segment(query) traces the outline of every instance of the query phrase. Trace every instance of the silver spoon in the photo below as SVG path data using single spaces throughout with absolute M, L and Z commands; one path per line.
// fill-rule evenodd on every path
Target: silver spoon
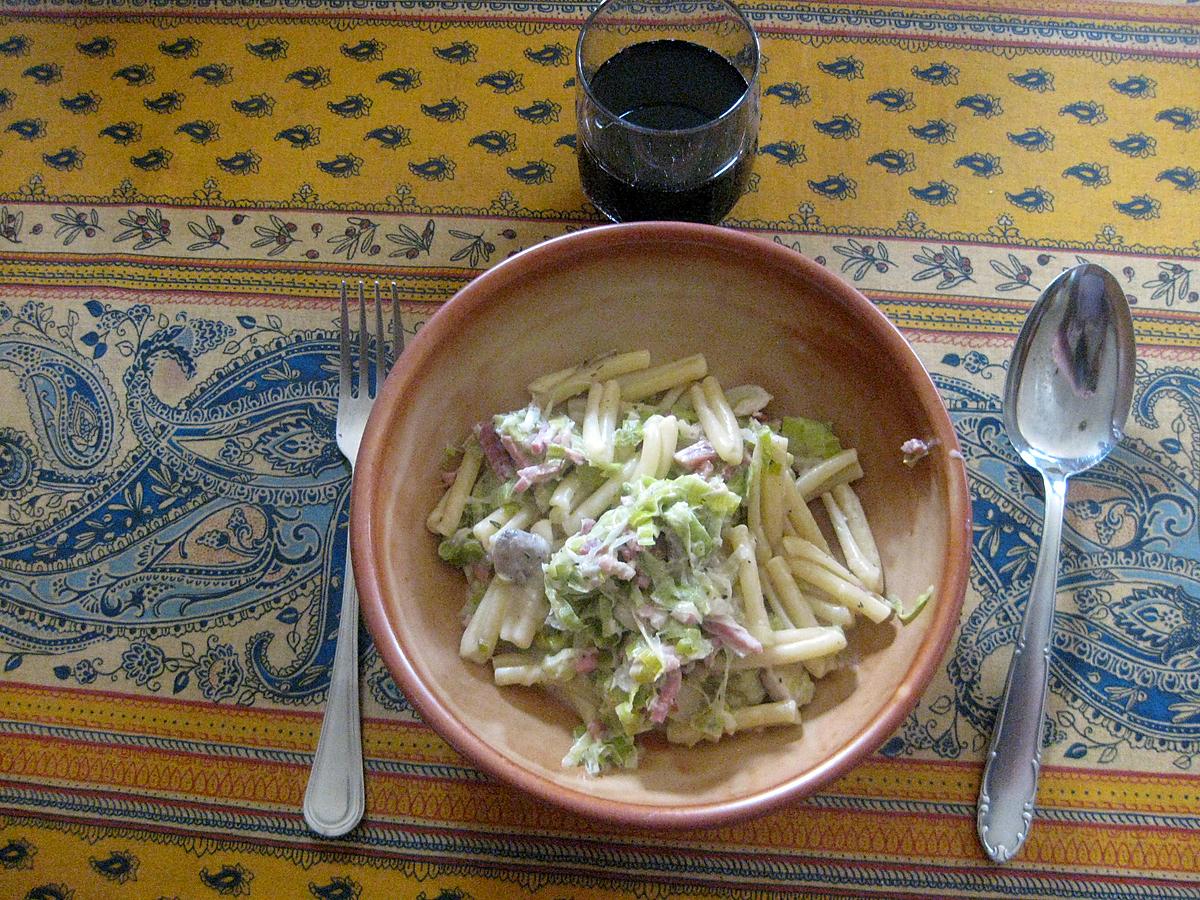
M 979 797 L 977 825 L 982 844 L 993 861 L 1005 863 L 1021 849 L 1031 824 L 1040 766 L 1042 720 L 1046 694 L 1060 544 L 1068 478 L 1101 462 L 1120 440 L 1132 397 L 1135 351 L 1132 322 L 1126 296 L 1113 276 L 1102 267 L 1087 264 L 1065 271 L 1047 287 L 1030 313 L 1017 339 L 1005 386 L 1004 417 L 1009 439 L 1023 460 L 1042 474 L 1045 486 L 1045 521 L 1037 566 L 986 761 Z

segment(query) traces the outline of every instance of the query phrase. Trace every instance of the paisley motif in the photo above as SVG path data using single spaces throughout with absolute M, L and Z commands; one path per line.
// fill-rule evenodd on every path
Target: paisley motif
M 914 76 L 922 81 L 935 85 L 957 84 L 959 70 L 956 66 L 940 62 L 931 64 L 923 68 L 914 66 L 911 71 Z
M 17 375 L 19 391 L 25 398 L 40 446 L 46 454 L 45 465 L 68 477 L 87 478 L 115 453 L 115 415 L 111 388 L 99 370 L 90 366 L 79 356 L 41 336 L 26 335 L 19 338 L 0 338 L 0 369 Z
M 224 665 L 245 667 L 239 687 L 283 701 L 323 692 L 331 662 L 345 546 L 348 473 L 334 441 L 335 391 L 329 359 L 337 344 L 330 333 L 298 333 L 242 352 L 180 398 L 160 396 L 162 380 L 194 379 L 201 358 L 227 345 L 235 329 L 222 321 L 184 318 L 141 330 L 123 375 L 125 405 L 93 362 L 58 343 L 55 332 L 6 331 L 0 338 L 0 370 L 15 380 L 30 409 L 35 432 L 0 429 L 0 496 L 10 498 L 36 491 L 62 494 L 56 513 L 5 534 L 0 545 L 0 584 L 10 605 L 0 640 L 59 654 L 120 636 L 143 641 L 230 624 L 280 606 L 289 608 L 288 622 L 306 622 L 281 656 L 264 633 L 251 641 L 240 664 L 235 649 L 224 649 Z M 115 328 L 123 313 L 95 300 L 87 306 L 98 328 Z M 246 316 L 242 328 L 258 327 Z
M 1051 688 L 1066 706 L 1046 720 L 1043 742 L 1073 759 L 1112 763 L 1121 744 L 1176 754 L 1175 763 L 1187 768 L 1200 749 L 1200 545 L 1197 516 L 1200 447 L 1200 378 L 1190 370 L 1168 367 L 1151 374 L 1144 369 L 1137 376 L 1133 422 L 1155 428 L 1161 414 L 1179 415 L 1193 446 L 1173 454 L 1128 436 L 1099 468 L 1072 478 L 1065 528 L 1050 674 Z M 982 599 L 964 620 L 948 669 L 954 697 L 932 698 L 883 749 L 892 755 L 926 749 L 951 758 L 968 745 L 979 749 L 992 729 L 1007 647 L 1015 642 L 1033 574 L 1041 525 L 1041 487 L 1037 475 L 1018 461 L 1003 431 L 999 399 L 957 378 L 937 377 L 970 465 L 979 477 L 973 479 L 973 586 Z

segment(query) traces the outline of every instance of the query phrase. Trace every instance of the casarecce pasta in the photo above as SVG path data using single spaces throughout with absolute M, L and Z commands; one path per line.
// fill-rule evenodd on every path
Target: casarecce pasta
M 746 383 L 726 390 L 701 353 L 652 366 L 649 352 L 610 353 L 533 380 L 528 406 L 481 421 L 453 455 L 446 492 L 427 518 L 430 529 L 443 537 L 438 553 L 465 572 L 468 588 L 459 653 L 468 661 L 491 665 L 496 684 L 545 687 L 575 707 L 582 721 L 563 763 L 595 772 L 638 763 L 638 734 L 658 730 L 673 742 L 689 745 L 753 728 L 795 725 L 818 680 L 843 664 L 847 633 L 861 616 L 880 623 L 899 609 L 886 595 L 882 560 L 853 483 L 864 476 L 855 450 L 842 448 L 830 426 L 805 418 L 770 419 L 765 410 L 772 397 L 760 386 Z M 809 504 L 823 509 L 832 527 L 824 533 Z

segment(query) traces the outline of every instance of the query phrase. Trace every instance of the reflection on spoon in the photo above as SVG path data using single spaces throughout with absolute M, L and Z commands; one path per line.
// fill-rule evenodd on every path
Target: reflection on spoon
M 1052 352 L 1061 372 L 1065 374 L 1079 397 L 1087 397 L 1095 393 L 1100 375 L 1100 360 L 1109 323 L 1109 307 L 1105 297 L 1105 280 L 1103 275 L 1090 271 L 1083 271 L 1075 281 L 1075 290 L 1068 292 L 1063 318 L 1058 328 Z

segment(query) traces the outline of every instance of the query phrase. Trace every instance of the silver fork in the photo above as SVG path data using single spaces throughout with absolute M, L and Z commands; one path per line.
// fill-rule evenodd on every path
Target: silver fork
M 327 700 L 327 705 L 303 803 L 304 819 L 312 831 L 327 837 L 338 837 L 350 831 L 363 817 L 365 798 L 359 700 L 358 644 L 359 602 L 347 543 L 341 612 L 336 647 Z M 339 388 L 336 433 L 338 447 L 353 469 L 363 432 L 374 401 L 395 356 L 404 349 L 396 283 L 390 284 L 393 321 L 393 355 L 386 354 L 380 282 L 374 281 L 374 313 L 376 342 L 373 373 L 370 366 L 365 287 L 361 279 L 357 286 L 359 313 L 357 388 L 352 382 L 352 345 L 346 281 L 341 283 Z

